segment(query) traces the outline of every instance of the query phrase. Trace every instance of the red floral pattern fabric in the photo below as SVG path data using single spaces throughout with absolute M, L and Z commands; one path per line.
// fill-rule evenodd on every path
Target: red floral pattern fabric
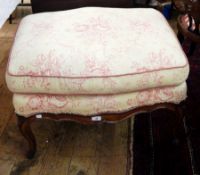
M 66 11 L 36 14 L 24 18 L 20 24 L 10 56 L 6 78 L 9 89 L 13 92 L 18 93 L 36 93 L 59 94 L 110 94 L 130 92 L 151 88 L 178 85 L 185 81 L 188 75 L 189 69 L 186 57 L 175 36 L 165 19 L 160 12 L 152 9 L 125 9 L 89 7 Z
M 84 115 L 96 115 L 101 113 L 110 112 L 121 112 L 132 109 L 142 106 L 151 105 L 158 103 L 162 103 L 166 102 L 173 103 L 179 103 L 186 98 L 186 94 L 187 90 L 185 82 L 178 86 L 160 88 L 156 88 L 143 91 L 129 93 L 110 95 L 58 95 L 30 94 L 25 95 L 19 94 L 14 94 L 13 103 L 15 108 L 15 112 L 26 117 L 36 114 L 41 113 L 53 113 L 57 114 L 62 113 L 68 113 Z
M 107 112 L 121 112 L 143 106 L 166 102 L 175 103 L 179 103 L 186 98 L 187 87 L 185 82 L 189 72 L 189 66 L 186 57 L 175 36 L 162 14 L 155 10 L 151 9 L 134 9 L 102 8 L 88 7 L 67 11 L 35 14 L 24 18 L 19 26 L 10 56 L 6 75 L 6 79 L 8 87 L 14 93 L 13 102 L 16 113 L 23 116 L 28 117 L 35 114 L 47 112 L 52 113 L 70 113 L 84 115 L 94 115 Z

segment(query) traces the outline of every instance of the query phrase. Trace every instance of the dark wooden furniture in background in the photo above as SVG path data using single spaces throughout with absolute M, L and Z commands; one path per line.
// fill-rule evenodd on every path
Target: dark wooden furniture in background
M 189 38 L 191 41 L 190 49 L 189 50 L 188 55 L 192 55 L 192 54 L 194 51 L 197 43 L 200 43 L 200 0 L 190 1 L 191 0 L 187 0 L 183 1 L 180 1 L 180 7 L 182 7 L 182 10 L 184 14 L 179 16 L 177 21 L 178 33 L 178 37 L 181 44 L 184 40 L 184 38 Z M 187 25 L 185 21 L 183 19 L 185 14 L 187 14 L 189 19 L 189 25 Z M 178 0 L 177 2 L 177 7 L 178 5 Z
M 95 0 L 61 0 L 31 0 L 32 5 L 32 9 L 33 13 L 35 13 L 47 11 L 54 11 L 71 9 L 76 8 L 88 6 L 92 6 L 111 7 L 125 7 L 123 8 L 133 7 L 133 0 Z
M 23 6 L 21 7 L 26 6 L 31 6 L 31 3 L 24 3 L 24 0 L 21 0 L 21 3 L 17 6 Z M 12 13 L 9 17 L 9 23 L 12 24 L 13 18 Z

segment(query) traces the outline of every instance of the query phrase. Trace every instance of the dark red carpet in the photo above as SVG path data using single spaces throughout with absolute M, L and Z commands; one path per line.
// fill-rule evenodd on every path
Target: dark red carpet
M 187 82 L 188 86 L 188 99 L 184 102 L 185 108 L 185 124 L 178 122 L 177 117 L 172 112 L 165 110 L 161 110 L 153 112 L 150 114 L 143 114 L 136 116 L 135 120 L 134 129 L 134 142 L 133 146 L 134 158 L 134 163 L 133 167 L 134 175 L 185 175 L 200 174 L 200 46 L 197 46 L 197 48 L 192 56 L 188 58 L 190 65 L 190 74 Z M 188 50 L 189 41 L 186 41 L 183 46 L 184 50 Z M 172 132 L 173 127 L 177 129 L 177 135 L 174 135 Z M 187 137 L 185 134 L 188 130 Z

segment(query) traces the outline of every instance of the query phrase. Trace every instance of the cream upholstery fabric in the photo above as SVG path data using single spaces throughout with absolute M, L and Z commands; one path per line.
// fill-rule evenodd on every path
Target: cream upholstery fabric
M 150 72 L 120 77 L 93 78 L 79 78 L 75 79 L 65 78 L 59 78 L 37 77 L 21 77 L 7 76 L 7 83 L 11 91 L 19 93 L 34 93 L 57 94 L 111 94 L 132 92 L 157 87 L 163 87 L 171 85 L 176 85 L 180 84 L 185 81 L 188 74 L 188 66 L 184 68 L 179 68 L 172 70 L 164 70 L 156 72 Z
M 158 87 L 173 86 L 181 84 L 186 80 L 189 70 L 187 60 L 173 32 L 160 12 L 152 9 L 120 9 L 87 7 L 68 11 L 35 14 L 24 18 L 20 24 L 10 56 L 6 77 L 7 83 L 10 90 L 15 93 L 36 93 L 59 94 L 111 94 L 133 92 Z
M 49 113 L 68 113 L 86 115 L 94 115 L 99 113 L 110 112 L 121 112 L 138 107 L 142 106 L 151 105 L 158 103 L 168 102 L 175 103 L 179 103 L 186 98 L 186 93 L 187 91 L 185 82 L 183 84 L 174 87 L 156 88 L 143 91 L 113 95 L 70 95 L 72 96 L 66 95 L 50 95 L 36 94 L 30 95 L 14 94 L 13 103 L 15 108 L 15 112 L 26 117 L 35 114 L 48 112 Z
M 17 33 L 10 56 L 6 75 L 6 79 L 9 89 L 14 93 L 13 102 L 16 113 L 28 117 L 31 115 L 39 113 L 69 113 L 85 115 L 93 115 L 106 112 L 121 112 L 143 106 L 166 102 L 173 103 L 179 103 L 186 98 L 187 87 L 185 81 L 188 75 L 189 69 L 188 63 L 186 57 L 179 44 L 173 32 L 164 18 L 158 11 L 151 9 L 123 9 L 101 8 L 90 7 L 66 11 L 46 13 L 30 15 L 22 20 Z

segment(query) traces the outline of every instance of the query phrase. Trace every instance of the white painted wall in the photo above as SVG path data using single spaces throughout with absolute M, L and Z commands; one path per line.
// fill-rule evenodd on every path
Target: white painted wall
M 0 0 L 0 28 L 2 27 L 5 22 L 9 17 L 15 9 L 16 7 L 20 2 L 20 0 Z

